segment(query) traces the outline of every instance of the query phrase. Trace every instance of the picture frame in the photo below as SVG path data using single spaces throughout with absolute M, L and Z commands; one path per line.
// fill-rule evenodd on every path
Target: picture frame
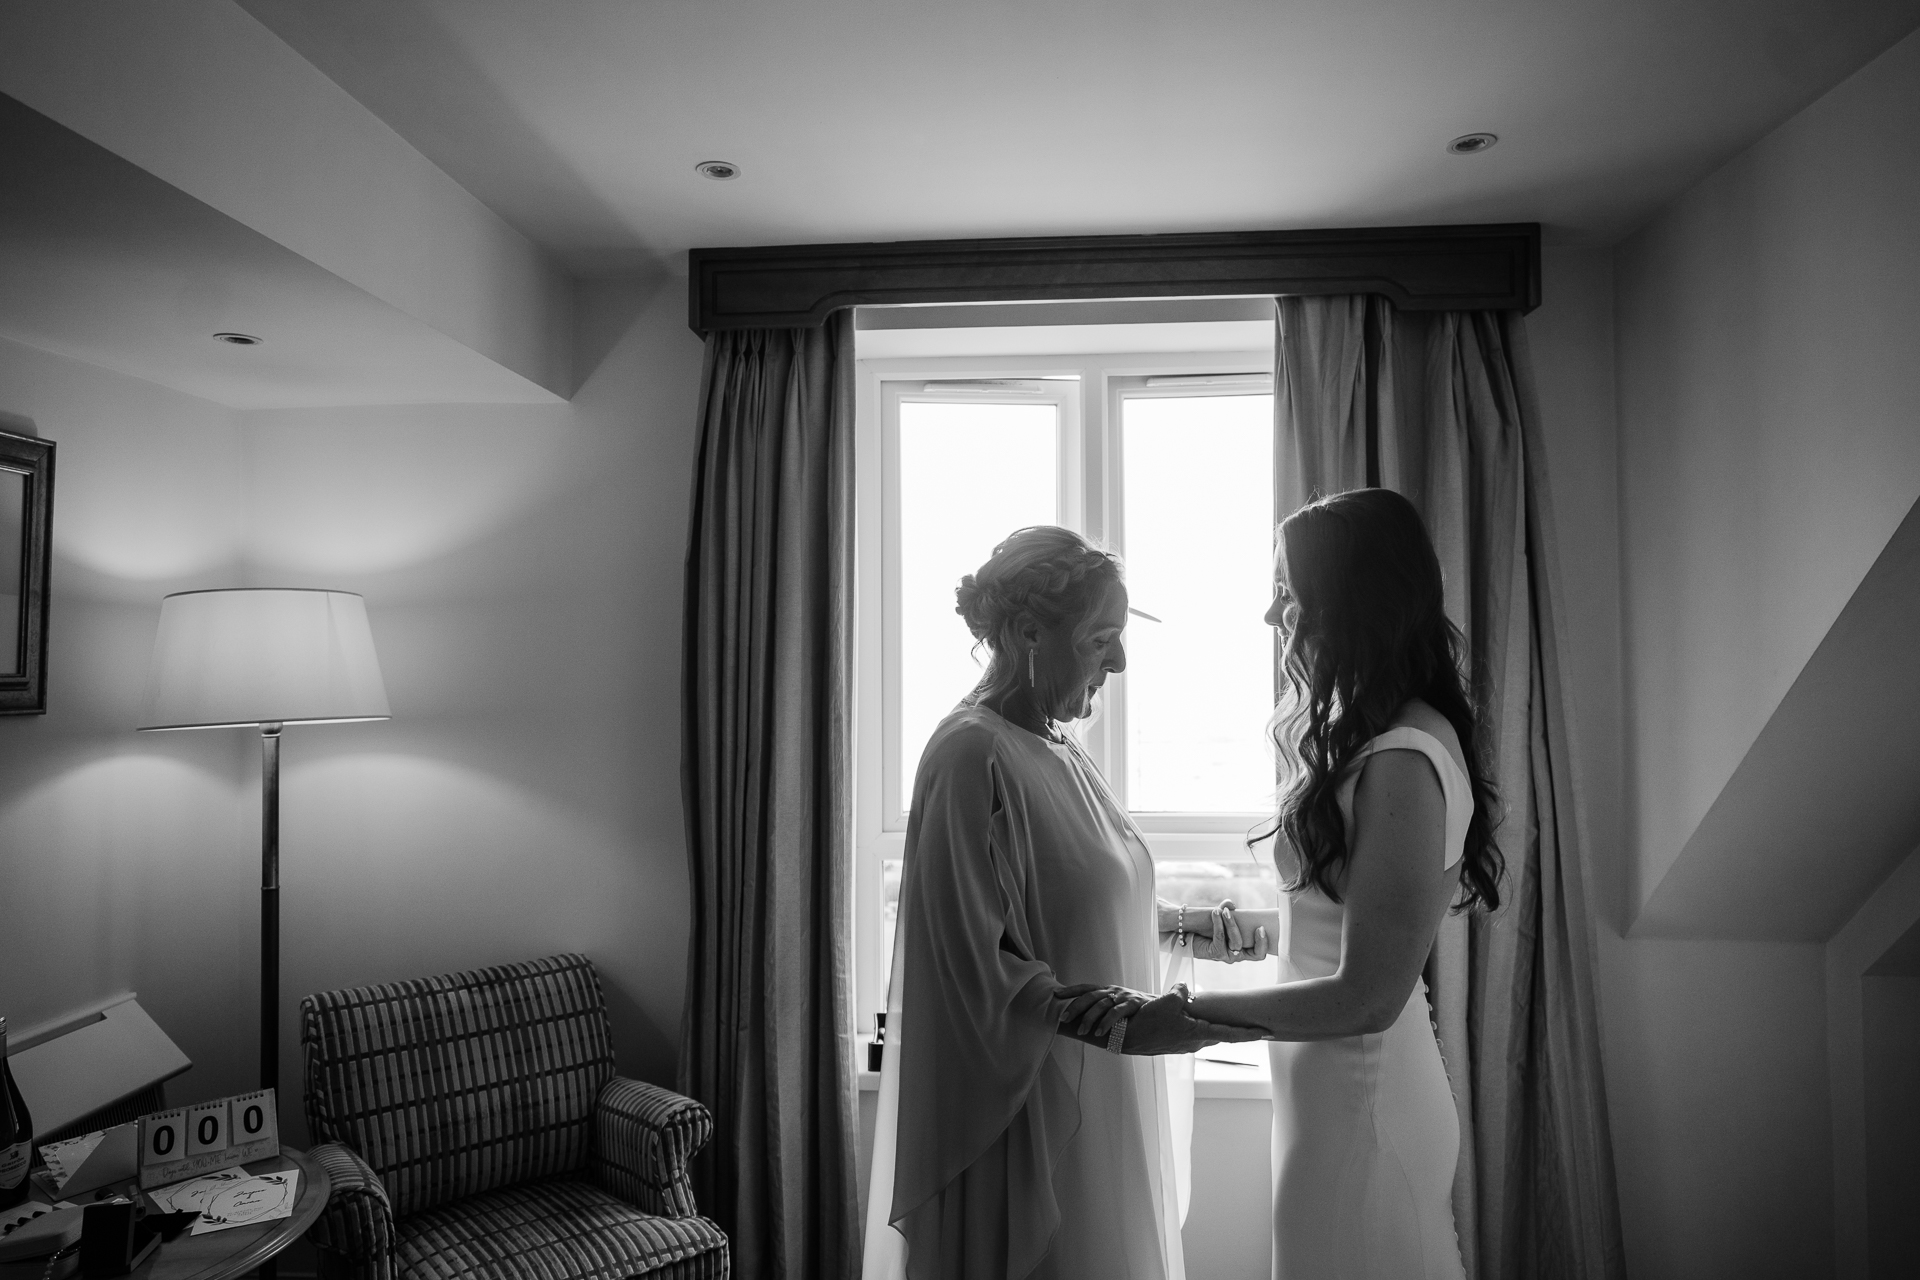
M 55 445 L 52 441 L 0 431 L 0 715 L 43 715 L 47 709 L 48 614 L 49 606 Z

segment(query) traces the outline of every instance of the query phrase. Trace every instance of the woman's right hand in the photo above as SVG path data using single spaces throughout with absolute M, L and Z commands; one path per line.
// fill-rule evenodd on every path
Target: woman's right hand
M 1058 1018 L 1060 1028 L 1080 1039 L 1104 1039 L 1114 1022 L 1132 1015 L 1151 998 L 1122 986 L 1107 984 L 1071 984 L 1056 989 L 1055 999 L 1067 1001 Z
M 1130 1017 L 1120 1049 L 1123 1054 L 1149 1056 L 1192 1052 L 1219 1042 L 1264 1039 L 1258 1029 L 1220 1025 L 1196 1018 L 1188 1011 L 1185 984 L 1148 1002 Z

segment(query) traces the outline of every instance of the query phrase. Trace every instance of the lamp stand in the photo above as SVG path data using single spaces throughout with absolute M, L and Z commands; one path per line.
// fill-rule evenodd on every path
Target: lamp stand
M 278 1088 L 279 931 L 279 769 L 281 722 L 262 722 L 260 728 L 263 751 L 261 909 L 260 1044 L 261 1088 Z
M 279 960 L 279 778 L 281 722 L 261 722 L 260 727 L 263 752 L 262 787 L 261 952 L 260 1005 L 260 1054 L 261 1088 L 278 1088 Z M 257 1269 L 258 1280 L 276 1280 L 277 1264 L 268 1260 Z

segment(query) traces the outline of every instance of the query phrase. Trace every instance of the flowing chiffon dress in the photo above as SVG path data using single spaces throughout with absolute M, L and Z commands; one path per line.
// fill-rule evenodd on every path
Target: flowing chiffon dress
M 888 1049 L 883 1061 L 866 1227 L 865 1280 L 1130 1280 L 1184 1280 L 1180 1227 L 1184 1152 L 1190 1139 L 1190 1109 L 1175 1124 L 1174 1099 L 1191 1108 L 1191 1060 L 1120 1056 L 1057 1034 L 1054 992 L 1062 984 L 1098 981 L 1158 992 L 1165 980 L 1156 922 L 1153 864 L 1144 842 L 1080 747 L 1024 731 L 986 708 L 962 706 L 936 728 L 920 764 L 911 801 L 889 994 Z
M 1386 1032 L 1314 1042 L 1272 1042 L 1275 1280 L 1465 1280 L 1450 1202 L 1459 1142 L 1458 1120 L 1423 981 L 1418 981 L 1398 1019 Z M 1353 797 L 1364 759 L 1383 750 L 1413 750 L 1427 756 L 1440 780 L 1446 804 L 1445 865 L 1450 868 L 1461 858 L 1474 804 L 1470 781 L 1442 743 L 1422 730 L 1402 726 L 1374 737 L 1347 766 L 1336 796 L 1350 842 L 1354 836 Z M 1282 981 L 1330 976 L 1340 963 L 1344 908 L 1314 888 L 1289 893 L 1288 934 L 1283 950 Z

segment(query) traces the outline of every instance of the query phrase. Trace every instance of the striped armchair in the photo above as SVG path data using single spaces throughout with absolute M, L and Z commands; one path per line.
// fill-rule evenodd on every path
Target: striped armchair
M 585 956 L 566 955 L 421 980 L 317 994 L 301 1001 L 306 1113 L 318 1160 L 332 1178 L 332 1197 L 310 1234 L 329 1280 L 724 1280 L 729 1271 L 728 1240 L 696 1211 L 686 1164 L 711 1135 L 711 1117 L 699 1103 L 651 1085 L 614 1076 L 607 1015 L 597 974 Z

